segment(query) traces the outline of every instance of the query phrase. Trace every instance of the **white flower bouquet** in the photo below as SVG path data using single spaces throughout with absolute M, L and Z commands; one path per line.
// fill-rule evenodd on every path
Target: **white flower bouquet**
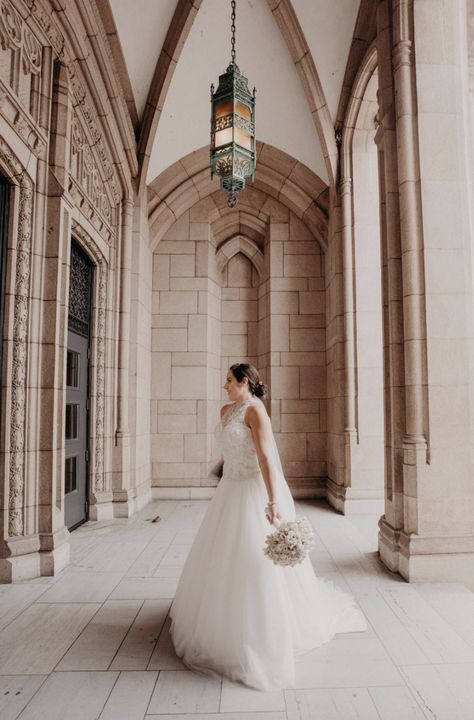
M 286 566 L 293 566 L 302 562 L 306 558 L 308 553 L 314 546 L 314 534 L 311 526 L 308 520 L 305 516 L 300 516 L 295 521 L 281 522 L 277 527 L 277 529 L 266 537 L 266 545 L 263 549 L 265 555 L 271 559 L 275 565 Z

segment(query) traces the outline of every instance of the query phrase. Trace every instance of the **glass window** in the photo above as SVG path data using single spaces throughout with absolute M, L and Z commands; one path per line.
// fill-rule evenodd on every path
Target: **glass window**
M 69 403 L 66 405 L 65 434 L 66 440 L 77 439 L 78 437 L 78 427 L 79 409 L 79 405 L 75 403 Z
M 79 387 L 79 372 L 80 358 L 79 353 L 68 349 L 67 354 L 67 374 L 66 383 L 68 387 Z
M 65 495 L 77 489 L 77 474 L 78 456 L 74 456 L 72 457 L 66 458 L 65 465 Z

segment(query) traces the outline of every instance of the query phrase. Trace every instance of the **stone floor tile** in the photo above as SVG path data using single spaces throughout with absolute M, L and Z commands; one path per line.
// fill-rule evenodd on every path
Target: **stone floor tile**
M 414 695 L 408 687 L 384 687 L 382 688 L 369 688 L 369 692 L 376 707 L 381 720 L 426 720 L 428 719 L 433 720 L 433 716 L 424 712 L 418 703 Z
M 164 625 L 157 644 L 155 648 L 148 666 L 147 670 L 172 670 L 185 669 L 185 667 L 181 660 L 176 655 L 169 632 L 171 621 L 169 616 Z
M 146 599 L 173 598 L 177 587 L 177 578 L 173 577 L 143 578 L 133 578 L 127 577 L 120 581 L 110 595 L 110 599 Z
M 102 672 L 63 672 L 54 673 L 48 678 L 20 716 L 19 720 L 97 720 L 117 679 L 118 673 Z
M 147 714 L 144 720 L 232 720 L 287 720 L 286 712 L 258 712 L 258 714 L 251 712 L 231 712 L 229 713 L 223 713 L 171 714 Z
M 0 718 L 3 720 L 15 720 L 40 687 L 47 677 L 46 675 L 37 675 L 25 676 L 16 675 L 12 676 L 0 676 Z
M 121 645 L 110 666 L 110 670 L 146 670 L 148 664 L 166 619 L 171 603 L 170 599 L 160 599 L 156 600 L 145 600 L 128 633 Z
M 463 585 L 456 583 L 415 583 L 413 588 L 453 629 L 472 647 L 474 647 L 474 593 Z
M 397 665 L 410 664 L 423 664 L 429 661 L 427 656 L 413 636 L 405 626 L 402 619 L 400 619 L 385 600 L 379 589 L 372 589 L 367 592 L 358 596 L 358 601 L 361 609 L 392 658 Z
M 161 566 L 168 565 L 174 566 L 179 565 L 183 565 L 186 560 L 190 550 L 190 546 L 182 545 L 176 545 L 174 542 L 163 557 L 160 564 Z
M 123 640 L 133 623 L 140 609 L 142 602 L 138 600 L 128 601 L 109 600 L 104 603 L 100 609 L 54 669 L 64 671 L 97 670 L 107 670 Z
M 165 713 L 218 713 L 221 691 L 221 681 L 185 670 L 169 671 L 164 670 L 160 672 L 148 709 L 148 714 Z
M 35 604 L 29 607 L 6 628 L 0 634 L 0 675 L 19 674 L 43 674 L 51 672 L 67 650 L 79 635 L 100 607 L 100 605 L 91 603 L 83 604 L 72 603 L 68 604 Z
M 169 547 L 171 540 L 165 541 L 160 538 L 158 542 L 150 542 L 126 572 L 126 577 L 149 577 L 153 576 Z
M 419 704 L 427 717 L 431 720 L 471 720 L 474 716 L 474 665 L 469 663 L 464 665 L 463 672 L 459 674 L 459 665 L 448 666 L 432 665 L 405 666 L 402 670 L 407 682 Z M 442 671 L 447 667 L 452 667 L 451 671 L 455 677 L 450 677 Z M 466 672 L 468 677 L 466 683 Z
M 382 596 L 394 612 L 403 622 L 408 631 L 432 663 L 469 662 L 474 662 L 474 650 L 453 627 L 448 624 L 417 592 L 415 588 L 407 584 L 390 589 L 381 591 Z
M 179 578 L 181 574 L 183 569 L 183 565 L 159 565 L 152 576 L 156 577 Z
M 40 598 L 40 602 L 51 603 L 69 603 L 73 602 L 86 603 L 91 603 L 104 602 L 121 579 L 123 577 L 122 573 L 102 572 L 89 572 L 87 571 L 75 572 L 68 571 L 63 577 L 43 594 Z
M 227 681 L 223 681 L 222 686 L 220 709 L 221 713 L 234 712 L 243 712 L 241 713 L 268 711 L 285 711 L 286 707 L 284 694 L 283 690 L 277 690 L 268 692 L 264 692 Z
M 356 660 L 349 656 L 333 662 L 318 661 L 310 662 L 297 662 L 296 667 L 296 677 L 295 688 L 315 688 L 319 689 L 335 687 L 348 688 L 403 685 L 403 679 L 394 664 L 389 660 Z
M 345 689 L 336 688 L 332 689 L 285 690 L 288 720 L 380 720 L 374 704 L 366 688 L 359 688 Z
M 40 584 L 31 584 L 27 585 L 19 584 L 12 584 L 8 585 L 0 585 L 0 630 L 5 627 L 29 605 L 37 599 L 45 590 L 44 586 Z
M 156 682 L 158 673 L 152 672 L 122 672 L 119 677 L 112 691 L 100 716 L 99 720 L 143 720 L 146 711 Z

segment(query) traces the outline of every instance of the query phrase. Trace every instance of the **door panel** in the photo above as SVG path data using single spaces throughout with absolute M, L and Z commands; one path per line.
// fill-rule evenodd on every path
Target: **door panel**
M 65 524 L 70 529 L 83 522 L 87 519 L 87 488 L 88 466 L 87 452 L 88 428 L 88 339 L 70 331 L 68 336 L 66 384 L 65 443 L 66 447 L 65 460 Z

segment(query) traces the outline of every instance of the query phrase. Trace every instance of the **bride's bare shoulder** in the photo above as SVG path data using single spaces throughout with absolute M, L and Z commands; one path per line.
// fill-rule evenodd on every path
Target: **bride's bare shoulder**
M 255 423 L 268 422 L 269 418 L 265 405 L 261 402 L 252 402 L 248 407 L 246 412 L 245 419 L 246 424 L 250 426 Z
M 228 410 L 232 407 L 233 403 L 229 403 L 231 404 L 226 404 L 221 407 L 220 414 L 221 420 L 222 420 Z

